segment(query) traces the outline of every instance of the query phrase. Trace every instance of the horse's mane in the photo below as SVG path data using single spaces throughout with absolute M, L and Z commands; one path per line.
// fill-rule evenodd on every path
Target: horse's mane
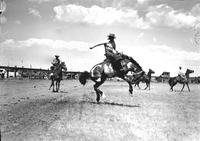
M 124 59 L 127 59 L 131 61 L 129 62 L 131 62 L 138 67 L 138 69 L 142 70 L 142 68 L 139 64 L 138 62 L 137 64 L 137 60 L 136 62 L 132 57 L 122 54 L 124 55 L 122 55 Z

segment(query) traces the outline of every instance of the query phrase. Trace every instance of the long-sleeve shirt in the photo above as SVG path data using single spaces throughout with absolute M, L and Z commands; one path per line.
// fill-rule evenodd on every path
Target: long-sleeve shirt
M 60 64 L 60 60 L 55 58 L 54 60 L 53 58 L 52 64 L 55 65 Z
M 116 53 L 116 46 L 115 42 L 107 42 L 109 43 L 105 43 L 105 50 L 106 54 L 108 52 Z

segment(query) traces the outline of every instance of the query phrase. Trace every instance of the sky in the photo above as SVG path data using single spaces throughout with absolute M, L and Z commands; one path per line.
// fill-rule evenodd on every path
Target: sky
M 66 63 L 69 71 L 88 71 L 96 64 L 105 60 L 103 45 L 90 51 L 89 47 L 93 46 L 99 43 L 107 42 L 107 35 L 113 32 L 116 36 L 116 40 L 117 50 L 132 57 L 142 66 L 143 70 L 147 72 L 149 68 L 155 71 L 155 75 L 159 75 L 164 71 L 170 72 L 171 76 L 176 76 L 180 65 L 185 71 L 187 68 L 195 70 L 191 76 L 200 76 L 200 0 L 4 0 L 6 4 L 6 10 L 1 14 L 0 37 L 0 65 L 19 66 L 48 69 L 55 54 L 60 55 L 60 59 Z

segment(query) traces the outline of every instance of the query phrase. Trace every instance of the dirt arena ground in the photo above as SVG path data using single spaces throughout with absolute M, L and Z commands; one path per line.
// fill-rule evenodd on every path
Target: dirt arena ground
M 100 87 L 106 94 L 106 99 L 102 100 L 100 104 L 96 104 L 96 95 L 93 90 L 93 82 L 89 81 L 85 87 L 81 86 L 77 80 L 68 80 L 62 81 L 60 93 L 54 93 L 47 90 L 51 81 L 45 80 L 0 80 L 0 115 L 1 137 L 1 141 L 87 141 L 160 141 L 200 141 L 200 86 L 198 85 L 190 84 L 191 92 L 187 92 L 186 88 L 184 92 L 180 92 L 181 85 L 180 84 L 175 87 L 176 92 L 170 92 L 168 84 L 156 83 L 152 83 L 152 90 L 138 90 L 138 88 L 134 88 L 134 93 L 132 97 L 128 94 L 128 85 L 124 82 L 117 82 L 107 81 Z

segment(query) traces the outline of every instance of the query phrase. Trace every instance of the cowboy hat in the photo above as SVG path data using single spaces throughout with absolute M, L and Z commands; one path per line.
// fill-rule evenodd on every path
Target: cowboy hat
M 116 38 L 115 35 L 116 34 L 110 33 L 109 33 L 108 37 Z

